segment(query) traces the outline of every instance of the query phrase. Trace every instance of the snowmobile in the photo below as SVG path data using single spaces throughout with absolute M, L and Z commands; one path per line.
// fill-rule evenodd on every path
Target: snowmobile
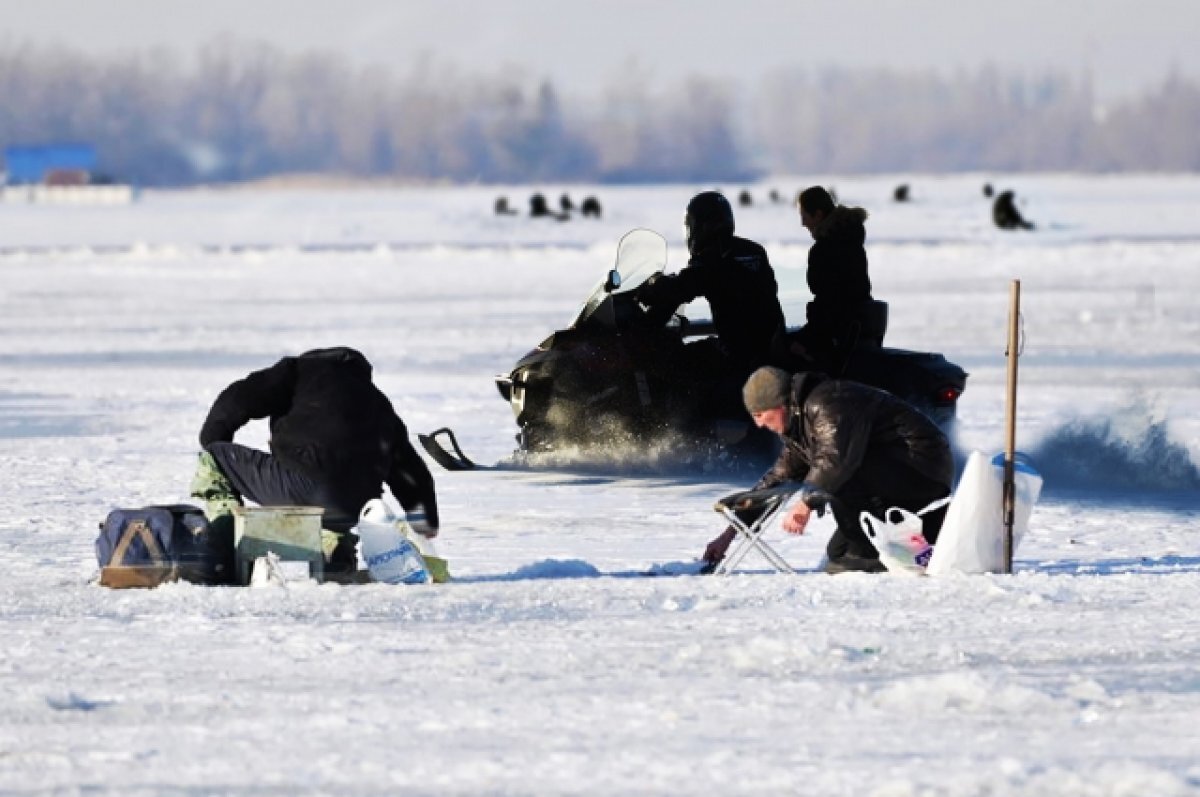
M 778 444 L 774 435 L 755 426 L 741 404 L 741 378 L 734 384 L 698 382 L 694 369 L 685 368 L 687 340 L 714 333 L 712 322 L 691 320 L 678 311 L 665 325 L 649 323 L 647 309 L 637 301 L 637 288 L 667 266 L 667 241 L 656 232 L 638 228 L 626 234 L 619 243 L 615 265 L 591 290 L 568 327 L 554 332 L 515 364 L 511 371 L 494 378 L 501 396 L 511 405 L 517 423 L 519 452 L 638 450 L 667 444 L 677 451 L 741 451 L 753 457 L 770 456 Z M 881 347 L 886 325 L 886 303 L 874 302 L 878 306 L 838 375 L 884 389 L 916 405 L 946 430 L 954 421 L 956 402 L 964 389 L 967 373 L 941 355 Z M 466 468 L 436 443 L 439 432 L 420 440 L 440 464 L 452 469 Z

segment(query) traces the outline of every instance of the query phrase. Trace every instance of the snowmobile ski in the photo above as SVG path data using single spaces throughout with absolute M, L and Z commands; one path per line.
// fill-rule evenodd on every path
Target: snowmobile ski
M 477 465 L 465 455 L 458 443 L 453 431 L 447 426 L 436 430 L 427 435 L 419 434 L 417 436 L 420 443 L 435 461 L 448 471 L 459 471 L 476 469 Z M 441 434 L 447 437 L 454 454 L 450 454 L 437 439 Z

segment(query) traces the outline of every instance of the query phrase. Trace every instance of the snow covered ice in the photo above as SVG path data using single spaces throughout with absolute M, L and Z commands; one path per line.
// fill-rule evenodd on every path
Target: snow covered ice
M 1017 191 L 1036 233 L 1003 233 L 992 227 L 980 176 L 837 179 L 841 201 L 869 208 L 868 251 L 876 296 L 891 304 L 890 346 L 941 352 L 971 373 L 959 410 L 958 448 L 1001 449 L 1008 280 L 1022 279 L 1024 320 L 1018 446 L 1033 455 L 1047 482 L 1011 575 L 928 579 L 815 573 L 829 525 L 792 540 L 775 529 L 769 539 L 803 573 L 776 576 L 753 553 L 731 579 L 636 576 L 656 566 L 692 561 L 721 527 L 712 502 L 754 480 L 751 474 L 664 468 L 656 475 L 587 466 L 446 473 L 434 465 L 444 523 L 438 542 L 457 582 L 419 587 L 313 585 L 235 589 L 172 584 L 152 591 L 109 591 L 93 584 L 95 527 L 110 508 L 186 500 L 201 421 L 219 389 L 249 371 L 310 348 L 346 344 L 363 350 L 413 435 L 450 424 L 475 462 L 507 461 L 517 428 L 491 379 L 569 318 L 632 226 L 667 234 L 674 269 L 685 263 L 680 219 L 694 187 L 560 186 L 604 201 L 605 220 L 548 221 L 490 215 L 496 194 L 524 197 L 524 187 L 321 192 L 151 191 L 131 207 L 6 206 L 0 248 L 0 463 L 5 480 L 0 532 L 0 794 L 458 794 L 1173 795 L 1200 794 L 1200 324 L 1200 177 L 986 177 Z M 802 321 L 807 234 L 788 205 L 738 209 L 738 232 L 768 247 L 790 324 Z M 912 202 L 890 202 L 897 181 L 913 184 Z M 254 424 L 238 440 L 265 445 L 265 424 Z

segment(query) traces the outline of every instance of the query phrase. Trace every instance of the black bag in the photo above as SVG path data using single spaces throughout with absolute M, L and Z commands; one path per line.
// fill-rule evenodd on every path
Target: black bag
M 179 579 L 202 584 L 230 584 L 233 576 L 233 548 L 232 529 L 209 524 L 202 509 L 192 505 L 178 504 L 128 509 L 114 509 L 100 525 L 100 533 L 94 545 L 101 570 L 100 584 L 112 587 L 152 587 L 165 582 Z

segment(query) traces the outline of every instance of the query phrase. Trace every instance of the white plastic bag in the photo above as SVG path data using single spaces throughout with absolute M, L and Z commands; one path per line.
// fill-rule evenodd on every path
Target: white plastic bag
M 860 522 L 866 535 L 878 552 L 880 561 L 890 572 L 918 575 L 925 573 L 933 549 L 924 536 L 921 516 L 937 509 L 946 504 L 949 499 L 942 499 L 933 503 L 916 513 L 899 507 L 893 507 L 887 510 L 883 521 L 864 511 L 860 515 Z
M 974 450 L 969 458 L 940 531 L 927 571 L 931 576 L 953 572 L 972 573 L 1002 572 L 1004 567 L 1003 481 L 1004 471 L 1004 455 L 998 455 L 989 462 L 985 454 Z M 1042 487 L 1042 478 L 1028 462 L 1018 459 L 1014 464 L 1014 500 L 1013 547 L 1014 553 L 1028 528 L 1029 519 Z
M 382 499 L 373 499 L 364 506 L 359 521 L 354 530 L 360 539 L 361 554 L 374 581 L 392 584 L 418 584 L 431 582 L 432 578 L 421 553 L 405 532 L 407 524 L 405 519 L 394 514 Z

